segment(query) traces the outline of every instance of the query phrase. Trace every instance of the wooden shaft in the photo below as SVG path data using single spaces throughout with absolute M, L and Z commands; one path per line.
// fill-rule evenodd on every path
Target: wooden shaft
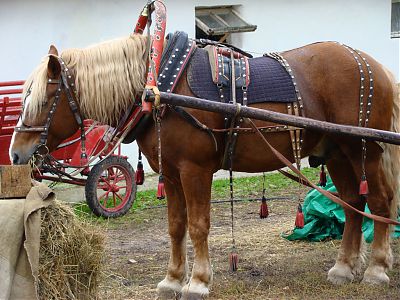
M 354 126 L 337 124 L 298 116 L 289 115 L 268 110 L 249 107 L 241 106 L 238 114 L 238 106 L 232 104 L 216 102 L 198 98 L 170 93 L 161 92 L 161 103 L 204 110 L 214 112 L 233 115 L 237 113 L 239 116 L 244 117 L 298 127 L 310 130 L 329 133 L 346 136 L 353 137 L 363 138 L 367 140 L 378 141 L 396 145 L 400 145 L 400 134 L 388 131 Z M 154 95 L 152 94 L 147 96 L 149 101 L 154 101 Z

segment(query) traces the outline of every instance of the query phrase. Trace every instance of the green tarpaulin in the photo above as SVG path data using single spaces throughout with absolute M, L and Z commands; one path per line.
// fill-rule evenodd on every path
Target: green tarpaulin
M 341 239 L 344 227 L 345 217 L 343 209 L 341 206 L 333 202 L 321 194 L 316 190 L 313 189 L 307 194 L 303 205 L 303 209 L 305 224 L 304 228 L 297 228 L 293 229 L 292 233 L 288 235 L 283 234 L 284 237 L 289 240 L 299 240 L 320 241 L 328 238 L 337 239 Z M 370 243 L 373 239 L 373 232 L 374 228 L 373 221 L 367 218 L 364 218 L 362 229 L 365 240 Z M 328 176 L 327 186 L 323 188 L 329 191 L 335 191 L 337 190 Z M 396 226 L 392 237 L 400 237 L 400 226 Z M 370 212 L 367 206 L 365 212 Z M 400 222 L 400 215 L 398 219 Z

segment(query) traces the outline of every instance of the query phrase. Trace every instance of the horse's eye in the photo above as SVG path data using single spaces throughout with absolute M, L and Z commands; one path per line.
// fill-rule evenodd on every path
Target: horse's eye
M 42 107 L 43 107 L 47 106 L 48 102 L 46 99 L 44 102 L 43 100 Z

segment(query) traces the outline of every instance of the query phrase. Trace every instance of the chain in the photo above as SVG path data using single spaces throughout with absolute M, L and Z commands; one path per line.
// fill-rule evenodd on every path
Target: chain
M 158 150 L 158 157 L 159 173 L 160 177 L 163 173 L 162 166 L 162 160 L 161 141 L 161 114 L 160 109 L 156 108 L 155 107 L 154 113 L 155 111 L 156 129 L 157 136 Z
M 230 163 L 229 171 L 230 189 L 230 197 L 231 215 L 231 227 L 232 245 L 232 249 L 234 249 L 236 248 L 235 244 L 234 229 L 234 203 L 233 184 L 233 179 L 232 162 L 232 158 L 231 156 Z
M 265 185 L 265 178 L 266 180 L 265 172 L 263 172 L 263 185 L 262 194 L 262 198 L 265 198 L 265 194 L 266 190 Z

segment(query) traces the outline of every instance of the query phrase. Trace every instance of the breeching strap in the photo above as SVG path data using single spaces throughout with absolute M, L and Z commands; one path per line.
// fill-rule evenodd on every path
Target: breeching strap
M 264 142 L 271 150 L 276 157 L 299 177 L 302 181 L 307 182 L 308 185 L 315 189 L 328 198 L 334 202 L 346 208 L 354 211 L 360 214 L 373 220 L 388 224 L 396 225 L 400 225 L 400 222 L 384 217 L 372 214 L 367 213 L 357 209 L 333 194 L 323 189 L 311 182 L 299 171 L 293 166 L 291 162 L 272 146 L 258 129 L 251 119 L 247 118 L 247 119 L 251 126 Z

